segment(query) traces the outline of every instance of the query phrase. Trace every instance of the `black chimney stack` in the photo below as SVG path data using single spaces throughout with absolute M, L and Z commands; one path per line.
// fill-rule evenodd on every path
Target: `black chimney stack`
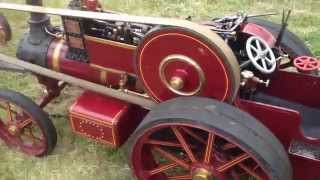
M 29 18 L 28 22 L 30 26 L 29 32 L 24 35 L 24 36 L 20 41 L 17 51 L 17 57 L 25 61 L 26 61 L 46 67 L 47 65 L 46 61 L 47 59 L 47 52 L 50 44 L 52 40 L 52 37 L 45 31 L 51 29 L 50 18 L 47 14 L 39 13 L 31 13 L 30 20 Z M 41 0 L 26 0 L 26 4 L 36 6 L 43 6 L 43 1 Z
M 46 34 L 44 29 L 49 27 L 50 25 L 50 20 L 49 16 L 46 15 L 48 14 L 35 13 L 31 13 L 31 16 L 29 20 L 30 28 L 30 39 L 31 43 L 35 44 L 39 44 L 44 37 L 45 39 Z M 39 6 L 43 6 L 43 1 L 41 0 L 26 0 L 26 4 L 30 5 Z
M 46 14 L 32 13 L 31 12 L 31 16 L 30 21 L 34 21 L 36 22 L 43 21 L 49 18 L 48 17 Z M 26 4 L 30 5 L 39 6 L 43 6 L 43 4 L 42 0 L 26 0 Z

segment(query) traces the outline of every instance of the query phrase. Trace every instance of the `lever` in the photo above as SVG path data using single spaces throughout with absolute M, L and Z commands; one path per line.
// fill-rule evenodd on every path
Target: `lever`
M 241 73 L 242 79 L 243 77 L 241 84 L 239 85 L 244 86 L 249 82 L 254 82 L 259 84 L 263 84 L 265 87 L 269 87 L 270 85 L 270 79 L 266 80 L 263 80 L 258 77 L 256 77 L 252 71 L 244 70 L 246 71 L 242 71 Z

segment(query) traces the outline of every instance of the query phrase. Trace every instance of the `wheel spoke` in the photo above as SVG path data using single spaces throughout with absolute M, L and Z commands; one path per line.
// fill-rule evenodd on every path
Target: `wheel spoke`
M 265 58 L 266 62 L 267 61 L 269 65 L 273 65 L 273 62 L 270 58 L 266 57 Z
M 253 60 L 256 62 L 260 59 L 260 56 L 256 56 L 256 58 L 255 56 Z
M 36 144 L 36 139 L 33 133 L 31 128 L 28 128 L 28 133 L 26 134 L 25 132 L 25 135 L 31 139 L 33 143 L 33 145 Z
M 317 67 L 318 66 L 318 62 L 314 61 L 313 61 L 309 63 L 311 64 L 310 65 L 314 66 L 312 67 Z
M 31 124 L 32 123 L 32 119 L 31 118 L 27 118 L 29 119 L 23 120 L 18 122 L 18 126 L 21 130 L 22 129 Z
M 44 141 L 40 138 L 35 136 L 33 132 L 31 127 L 26 129 L 28 129 L 28 131 L 27 135 L 25 132 L 24 135 L 25 133 L 25 135 L 31 139 L 32 139 L 33 144 L 36 144 L 36 139 L 37 141 L 42 143 Z M 27 131 L 25 131 L 26 133 Z
M 212 152 L 215 139 L 215 137 L 213 133 L 209 133 L 208 138 L 207 145 L 204 158 L 204 163 L 209 164 L 210 164 L 210 162 L 212 158 L 213 152 Z
M 235 148 L 237 148 L 237 146 L 231 143 L 227 143 L 225 144 L 220 148 L 224 151 L 225 151 Z
M 172 127 L 172 129 L 178 140 L 187 154 L 189 158 L 192 162 L 197 162 L 197 161 L 191 149 L 187 143 L 185 139 L 181 133 L 178 129 L 177 127 Z
M 247 154 L 242 154 L 244 155 L 241 155 L 226 163 L 218 168 L 217 167 L 217 171 L 221 173 L 227 170 L 240 163 L 250 158 L 251 157 Z
M 264 69 L 267 69 L 267 65 L 265 59 L 261 59 L 262 65 Z
M 300 59 L 296 59 L 296 63 L 299 64 L 304 64 L 304 61 Z
M 157 168 L 150 171 L 149 174 L 152 176 L 163 172 L 172 168 L 174 168 L 178 166 L 179 165 L 175 162 L 169 164 L 163 165 Z
M 262 177 L 256 173 L 254 172 L 255 171 L 246 166 L 242 163 L 239 163 L 238 165 L 241 169 L 245 170 L 248 174 L 252 176 L 256 179 L 258 180 L 262 180 Z
M 250 48 L 257 53 L 259 53 L 259 50 L 255 47 L 252 45 L 251 44 Z
M 262 48 L 259 40 L 256 40 L 257 49 L 260 51 L 262 51 Z
M 267 49 L 263 50 L 263 53 L 267 55 L 270 55 L 268 47 Z
M 154 140 L 149 140 L 146 142 L 147 144 L 156 145 L 162 146 L 173 147 L 182 147 L 181 144 L 173 142 L 166 141 Z
M 6 110 L 10 121 L 13 121 L 13 118 L 10 104 L 9 102 L 6 102 Z
M 202 144 L 206 144 L 206 140 L 205 140 L 201 137 L 192 131 L 187 128 L 183 127 L 184 128 L 180 128 L 190 136 L 196 140 L 202 143 Z
M 182 176 L 174 176 L 168 177 L 168 180 L 192 180 L 192 176 L 190 175 L 184 175 Z
M 296 64 L 301 66 L 305 64 L 302 62 L 297 62 Z
M 25 130 L 24 135 L 32 141 L 31 147 L 35 148 L 40 149 L 46 148 L 46 144 L 44 140 L 39 137 L 35 136 L 34 133 L 33 133 L 31 128 L 26 128 L 30 130 L 28 132 L 27 134 Z M 22 136 L 19 137 L 21 138 L 19 138 L 24 146 L 26 145 L 24 139 L 23 141 Z
M 174 155 L 170 153 L 159 147 L 153 147 L 153 149 L 159 153 L 161 154 L 159 155 L 161 155 L 169 160 L 170 160 L 176 163 L 180 166 L 188 170 L 190 169 L 190 165 L 186 162 L 185 161 L 180 159 Z

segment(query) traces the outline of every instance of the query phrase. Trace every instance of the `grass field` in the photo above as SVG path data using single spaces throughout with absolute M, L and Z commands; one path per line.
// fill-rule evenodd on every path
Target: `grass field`
M 74 100 L 75 94 L 79 93 L 78 89 L 68 87 L 61 96 L 46 108 L 55 124 L 59 135 L 58 140 L 58 144 L 53 154 L 42 159 L 27 157 L 19 153 L 13 152 L 0 143 L 0 180 L 89 180 L 93 179 L 98 180 L 129 180 L 133 179 L 126 161 L 126 156 L 124 149 L 118 150 L 113 150 L 105 146 L 97 144 L 95 142 L 73 135 L 68 123 L 67 108 Z M 103 5 L 107 9 L 140 15 L 156 16 L 185 17 L 191 15 L 195 20 L 204 19 L 208 19 L 212 17 L 228 14 L 238 11 L 245 11 L 252 14 L 264 12 L 281 12 L 283 8 L 287 9 L 292 8 L 293 12 L 289 28 L 303 39 L 316 55 L 320 56 L 320 0 L 206 0 L 104 0 Z M 28 76 L 4 72 L 0 72 L 0 87 L 13 89 L 23 93 L 32 98 L 34 98 L 41 93 L 41 88 L 32 76 Z M 14 55 L 16 46 L 22 34 L 27 28 L 26 20 L 29 14 L 9 11 L 1 11 L 7 15 L 11 23 L 14 33 L 14 39 L 5 47 L 1 47 L 0 52 L 5 53 L 10 55 Z M 66 7 L 67 1 L 62 0 L 46 0 L 46 6 L 57 7 Z M 280 16 L 275 16 L 270 19 L 279 22 L 281 18 Z M 23 0 L 8 0 L 5 2 L 10 2 L 23 3 Z M 59 23 L 59 19 L 57 17 L 53 18 L 53 23 Z

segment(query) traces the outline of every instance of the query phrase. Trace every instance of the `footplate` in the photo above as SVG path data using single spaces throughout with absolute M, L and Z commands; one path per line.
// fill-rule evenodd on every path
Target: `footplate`
M 294 140 L 291 143 L 289 150 L 289 153 L 294 155 L 310 159 L 320 161 L 320 146 L 318 145 L 314 145 Z

